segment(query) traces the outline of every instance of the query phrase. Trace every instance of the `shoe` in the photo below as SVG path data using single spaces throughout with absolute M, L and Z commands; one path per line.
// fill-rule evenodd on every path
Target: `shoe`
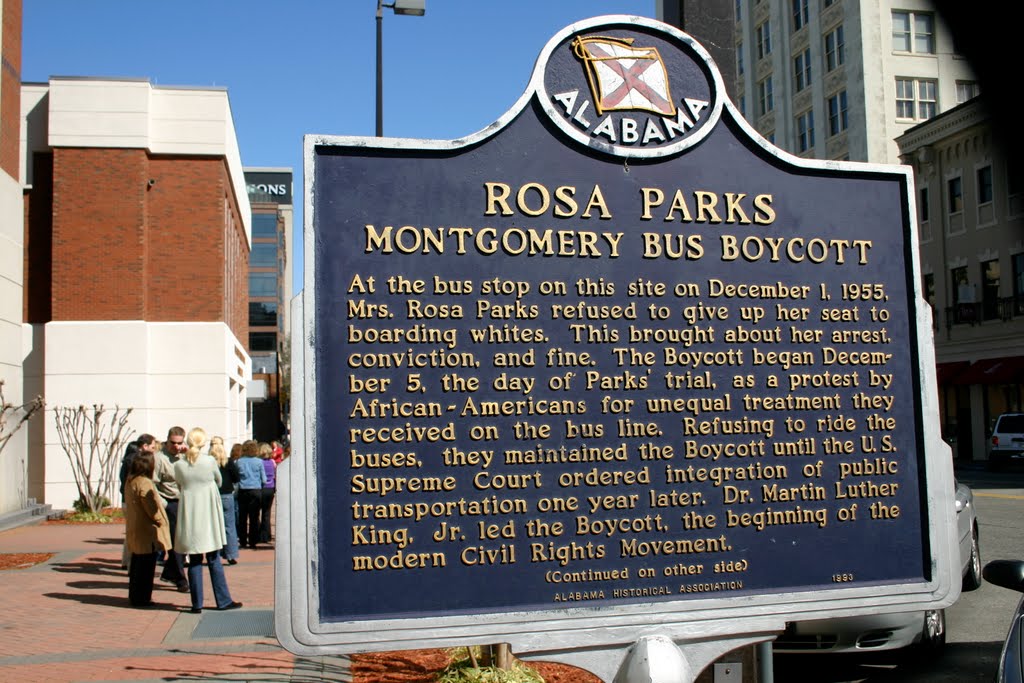
M 190 608 L 189 612 L 192 614 L 198 614 L 202 613 L 202 608 Z
M 238 560 L 236 559 L 228 559 L 227 562 L 228 565 L 236 565 L 238 562 Z
M 177 591 L 181 593 L 189 593 L 190 589 L 189 585 L 187 581 L 182 581 L 177 584 Z
M 226 606 L 222 607 L 215 608 L 220 611 L 225 611 L 237 609 L 241 608 L 243 605 L 243 603 L 235 601 Z

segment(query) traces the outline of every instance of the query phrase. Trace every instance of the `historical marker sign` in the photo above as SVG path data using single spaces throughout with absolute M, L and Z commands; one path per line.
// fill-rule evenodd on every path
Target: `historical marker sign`
M 937 435 L 931 333 L 919 294 L 910 174 L 905 168 L 802 160 L 775 149 L 750 129 L 726 98 L 719 75 L 704 50 L 688 36 L 655 21 L 607 16 L 567 27 L 542 52 L 527 94 L 500 121 L 467 139 L 449 142 L 317 137 L 307 138 L 306 285 L 295 354 L 296 453 L 286 496 L 279 578 L 279 636 L 294 651 L 384 649 L 505 640 L 521 650 L 629 643 L 639 634 L 738 633 L 829 613 L 919 609 L 951 603 L 960 588 L 952 526 L 952 465 Z

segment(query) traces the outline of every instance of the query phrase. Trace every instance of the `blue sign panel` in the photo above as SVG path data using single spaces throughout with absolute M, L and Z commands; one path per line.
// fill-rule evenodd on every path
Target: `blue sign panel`
M 552 40 L 539 62 L 531 91 L 506 120 L 466 142 L 421 146 L 350 139 L 312 145 L 312 352 L 316 360 L 311 397 L 316 539 L 312 568 L 321 623 L 591 608 L 846 590 L 933 582 L 926 480 L 923 387 L 908 173 L 902 168 L 798 161 L 759 138 L 726 100 L 719 76 L 702 48 L 685 35 L 651 21 L 623 20 L 568 29 Z

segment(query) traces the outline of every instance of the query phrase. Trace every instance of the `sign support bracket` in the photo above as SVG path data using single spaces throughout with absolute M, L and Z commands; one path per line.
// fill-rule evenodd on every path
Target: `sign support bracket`
M 660 635 L 643 636 L 629 646 L 611 646 L 607 648 L 593 648 L 517 653 L 517 657 L 526 661 L 554 661 L 587 670 L 609 683 L 693 683 L 701 673 L 715 661 L 729 652 L 745 646 L 769 642 L 777 636 L 778 631 L 745 634 L 741 637 L 711 640 L 690 639 L 679 641 Z

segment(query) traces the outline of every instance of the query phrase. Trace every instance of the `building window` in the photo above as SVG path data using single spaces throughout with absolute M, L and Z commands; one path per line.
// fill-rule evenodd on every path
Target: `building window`
M 249 336 L 251 352 L 263 352 L 276 350 L 277 334 L 274 332 L 252 332 Z
M 795 89 L 798 92 L 803 90 L 811 84 L 811 59 L 809 47 L 794 59 L 794 67 Z
M 738 23 L 741 19 L 742 7 L 742 0 L 735 0 L 735 19 Z
M 897 52 L 906 52 L 922 54 L 935 54 L 934 29 L 934 16 L 928 13 L 901 11 L 893 10 L 892 15 L 892 28 L 893 50 Z
M 813 111 L 810 110 L 796 117 L 797 131 L 797 143 L 798 151 L 804 152 L 814 147 L 814 132 Z
M 836 0 L 823 0 L 823 7 L 826 8 L 830 7 L 838 1 Z
M 741 95 L 739 98 L 739 109 L 741 114 L 745 119 L 747 116 L 745 95 Z
M 273 267 L 277 266 L 277 246 L 276 242 L 253 242 L 250 258 L 250 266 L 261 267 Z
M 929 221 L 929 197 L 928 188 L 922 188 L 919 192 L 919 203 L 918 207 L 919 215 L 919 220 L 921 223 L 925 223 Z
M 963 208 L 962 189 L 962 184 L 960 176 L 951 179 L 947 182 L 948 196 L 948 205 L 950 214 L 955 214 L 961 212 Z
M 956 103 L 959 104 L 963 103 L 980 95 L 980 86 L 977 82 L 971 81 L 956 81 Z
M 1013 270 L 1013 287 L 1014 315 L 1019 315 L 1024 314 L 1024 253 L 1014 254 L 1012 258 Z
M 252 235 L 254 238 L 277 237 L 277 217 L 276 213 L 272 214 L 264 213 L 254 213 L 252 216 Z
M 770 75 L 758 84 L 759 104 L 758 115 L 762 116 L 774 110 L 773 89 L 773 82 Z
M 897 118 L 922 121 L 935 117 L 937 103 L 936 84 L 935 80 L 896 78 L 896 100 Z
M 827 34 L 824 37 L 826 65 L 827 71 L 831 72 L 845 63 L 845 43 L 843 25 L 839 26 Z
M 984 321 L 999 318 L 999 300 L 1000 268 L 998 259 L 982 262 L 981 265 L 982 299 L 982 316 Z
M 277 285 L 277 273 L 249 273 L 249 297 L 272 297 L 276 298 L 278 296 Z
M 978 198 L 979 205 L 992 202 L 993 198 L 993 191 L 992 166 L 985 166 L 977 170 Z
M 770 20 L 766 20 L 756 28 L 756 39 L 758 59 L 762 59 L 771 53 L 772 49 L 771 43 L 770 26 Z
M 278 304 L 274 302 L 249 302 L 249 327 L 278 327 Z
M 736 54 L 738 75 L 742 76 L 745 71 L 743 56 L 743 44 L 739 43 L 736 47 Z
M 844 90 L 839 93 L 829 98 L 827 102 L 829 121 L 829 135 L 832 136 L 836 135 L 848 128 L 848 109 L 847 92 Z
M 796 31 L 800 29 L 809 22 L 809 17 L 808 0 L 792 0 L 793 26 L 793 30 Z
M 935 305 L 935 280 L 933 272 L 923 275 L 923 282 L 924 296 L 927 302 L 934 311 Z

